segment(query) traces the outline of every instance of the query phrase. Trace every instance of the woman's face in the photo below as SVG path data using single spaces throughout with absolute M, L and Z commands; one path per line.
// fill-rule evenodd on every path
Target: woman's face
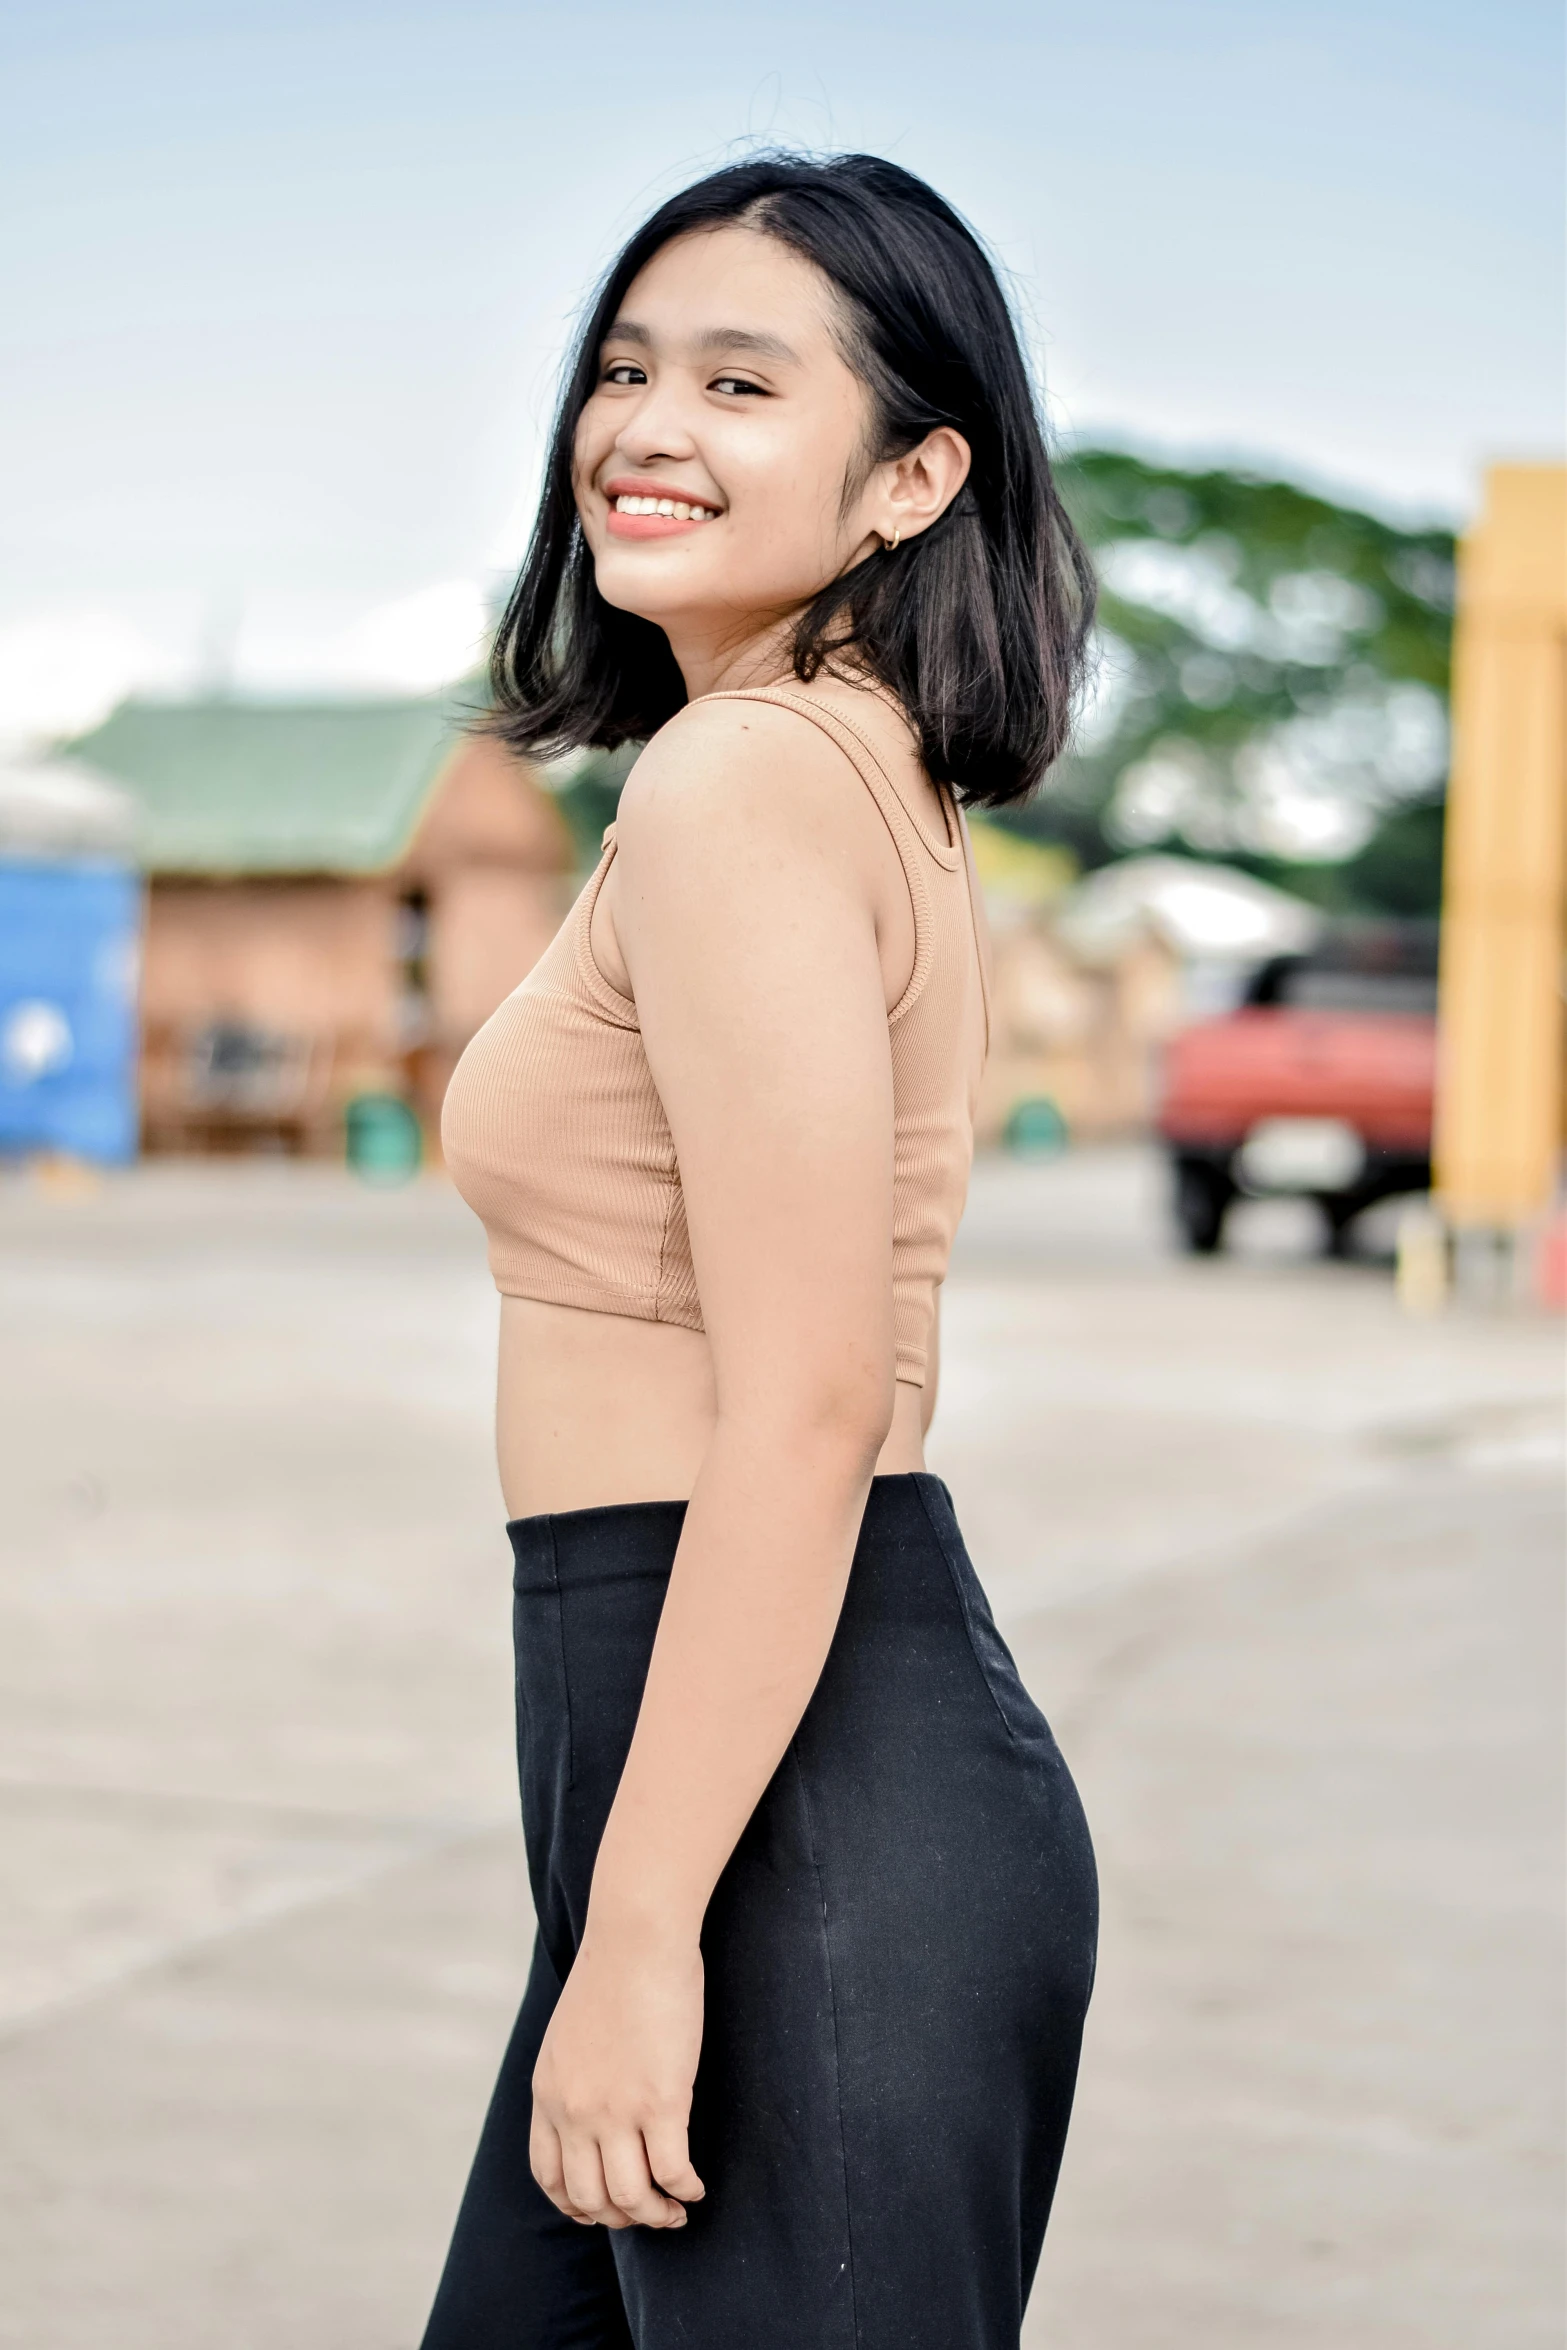
M 845 362 L 833 331 L 832 289 L 814 266 L 769 235 L 728 226 L 685 236 L 663 248 L 633 282 L 600 350 L 597 386 L 580 418 L 574 443 L 574 488 L 600 591 L 607 602 L 666 628 L 678 657 L 684 638 L 741 641 L 797 609 L 895 528 L 882 466 L 868 472 L 869 395 Z M 845 488 L 859 485 L 845 512 Z

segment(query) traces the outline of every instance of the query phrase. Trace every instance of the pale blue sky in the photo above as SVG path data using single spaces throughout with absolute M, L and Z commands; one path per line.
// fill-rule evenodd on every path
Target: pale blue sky
M 240 672 L 279 680 L 397 663 L 397 629 L 362 617 L 423 594 L 402 634 L 455 625 L 464 591 L 515 554 L 556 366 L 584 286 L 651 202 L 752 137 L 875 149 L 930 177 L 976 224 L 1013 276 L 1063 429 L 1193 452 L 1236 452 L 1397 509 L 1462 513 L 1488 455 L 1556 453 L 1563 433 L 1561 30 L 1547 0 L 1054 0 L 848 5 L 498 5 L 477 1 L 12 0 L 0 36 L 4 99 L 0 434 L 0 725 L 19 647 L 49 666 L 78 630 L 99 661 L 175 676 L 207 639 L 236 636 Z

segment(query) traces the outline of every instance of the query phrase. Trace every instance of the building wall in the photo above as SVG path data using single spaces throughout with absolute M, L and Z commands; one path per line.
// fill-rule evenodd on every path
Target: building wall
M 302 1149 L 334 1148 L 342 1105 L 353 1092 L 400 1082 L 399 990 L 396 891 L 379 879 L 188 881 L 160 877 L 150 889 L 143 983 L 143 1124 L 149 1148 L 180 1148 L 275 1132 Z M 244 1060 L 243 1034 L 252 1037 L 259 1060 L 249 1079 L 214 1064 L 213 1039 L 220 1031 L 228 1037 L 230 1056 Z
M 425 884 L 456 868 L 502 866 L 552 880 L 572 870 L 573 854 L 570 832 L 558 804 L 537 779 L 536 771 L 491 738 L 472 735 L 457 746 L 445 767 L 400 871 L 410 884 Z
M 471 737 L 454 753 L 396 881 L 403 893 L 423 905 L 425 946 L 417 979 L 423 998 L 418 1017 L 420 1044 L 409 1060 L 409 1088 L 424 1125 L 430 1155 L 438 1156 L 440 1107 L 456 1060 L 473 1034 L 528 973 L 553 938 L 570 900 L 574 859 L 570 832 L 557 804 L 528 767 L 490 738 Z
M 452 872 L 430 899 L 428 965 L 434 1039 L 458 1050 L 530 971 L 554 936 L 564 909 L 561 892 L 550 879 L 508 868 L 466 867 Z
M 385 874 L 363 877 L 207 880 L 162 876 L 152 880 L 144 981 L 143 1131 L 149 1149 L 226 1148 L 279 1139 L 290 1148 L 334 1154 L 342 1148 L 344 1107 L 356 1092 L 390 1090 L 410 1095 L 436 1148 L 439 1111 L 450 1069 L 471 1035 L 527 973 L 555 933 L 569 898 L 573 857 L 569 828 L 528 767 L 491 740 L 470 737 L 448 759 L 405 856 Z

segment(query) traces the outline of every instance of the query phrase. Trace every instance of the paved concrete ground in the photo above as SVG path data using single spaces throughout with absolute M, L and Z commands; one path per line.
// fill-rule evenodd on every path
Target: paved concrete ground
M 1291 1210 L 1250 1211 L 1234 1262 L 1189 1266 L 1166 1255 L 1148 1161 L 1124 1152 L 981 1170 L 947 1301 L 946 1387 L 934 1448 L 1018 1656 L 1079 1775 L 1100 1848 L 1106 1925 L 1077 2122 L 1026 2341 L 1077 2350 L 1559 2350 L 1559 2131 L 1560 1329 L 1520 1316 L 1401 1321 L 1382 1270 L 1307 1263 Z M 494 1307 L 469 1219 L 440 1184 L 377 1197 L 312 1169 L 158 1168 L 79 1196 L 0 1185 L 0 1432 L 6 1492 L 0 1613 L 0 2201 L 0 2344 L 40 2350 L 412 2350 L 518 1984 L 529 1930 L 510 1764 L 507 1580 L 487 1428 Z

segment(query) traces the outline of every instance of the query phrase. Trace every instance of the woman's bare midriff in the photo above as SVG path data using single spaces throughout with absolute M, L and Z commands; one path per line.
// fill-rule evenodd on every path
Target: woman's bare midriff
M 501 1301 L 497 1427 L 498 1466 L 509 1518 L 650 1500 L 688 1498 L 714 1428 L 716 1399 L 707 1337 L 681 1327 L 504 1296 Z M 901 1381 L 896 1385 L 893 1424 L 877 1464 L 878 1475 L 923 1469 L 923 1390 Z

